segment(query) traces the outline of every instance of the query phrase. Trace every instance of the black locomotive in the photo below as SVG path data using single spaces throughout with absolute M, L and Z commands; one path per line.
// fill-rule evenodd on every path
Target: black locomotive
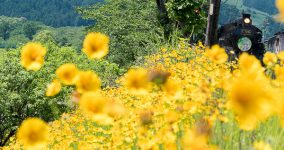
M 251 15 L 249 14 L 243 14 L 243 18 L 235 20 L 231 22 L 220 27 L 218 31 L 218 37 L 219 45 L 220 45 L 225 48 L 227 53 L 228 53 L 230 60 L 234 60 L 234 59 L 238 58 L 241 53 L 246 52 L 255 56 L 259 59 L 262 60 L 263 56 L 265 52 L 265 47 L 263 43 L 262 42 L 262 31 L 252 24 Z

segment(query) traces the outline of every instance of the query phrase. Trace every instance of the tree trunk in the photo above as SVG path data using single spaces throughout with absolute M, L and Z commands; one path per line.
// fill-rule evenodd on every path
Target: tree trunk
M 164 35 L 166 39 L 168 39 L 171 33 L 171 24 L 170 17 L 169 19 L 168 13 L 166 9 L 166 0 L 156 0 L 157 7 L 159 11 L 159 15 L 158 17 L 160 22 L 164 28 Z
M 208 19 L 206 35 L 205 45 L 207 46 L 211 46 L 218 43 L 217 38 L 218 24 L 220 8 L 221 0 L 210 0 L 209 7 L 208 15 Z

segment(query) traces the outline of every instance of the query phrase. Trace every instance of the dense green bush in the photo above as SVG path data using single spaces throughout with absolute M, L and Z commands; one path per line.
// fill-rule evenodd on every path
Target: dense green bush
M 81 51 L 82 47 L 82 42 L 86 33 L 85 28 L 86 27 L 62 27 L 58 28 L 54 28 L 52 31 L 54 34 L 54 38 L 57 44 L 61 46 L 70 46 L 74 47 L 77 51 Z
M 87 19 L 96 20 L 96 24 L 88 28 L 89 31 L 100 32 L 105 33 L 110 36 L 111 40 L 110 53 L 108 57 L 110 61 L 118 64 L 125 67 L 129 66 L 135 61 L 141 57 L 153 53 L 156 49 L 155 45 L 160 43 L 163 39 L 163 29 L 159 23 L 157 16 L 158 11 L 156 5 L 154 1 L 136 0 L 106 0 L 104 4 L 99 4 L 78 9 L 78 12 L 82 14 L 83 18 Z
M 203 0 L 168 0 L 166 4 L 167 9 L 169 18 L 173 21 L 175 26 L 183 32 L 181 33 L 187 37 L 189 37 L 193 35 L 203 35 L 206 25 L 207 20 L 206 9 L 207 2 Z
M 59 117 L 61 113 L 68 111 L 70 108 L 70 94 L 74 87 L 63 87 L 63 88 L 59 95 L 51 98 L 45 96 L 46 87 L 55 77 L 55 70 L 61 65 L 68 62 L 75 63 L 79 69 L 85 70 L 89 69 L 93 70 L 101 77 L 104 87 L 109 86 L 114 86 L 116 78 L 125 72 L 119 68 L 118 65 L 110 63 L 106 60 L 94 61 L 88 60 L 84 54 L 79 54 L 70 47 L 63 47 L 61 48 L 56 45 L 49 39 L 44 46 L 49 50 L 45 59 L 46 61 L 43 67 L 37 72 L 29 72 L 23 69 L 23 68 L 20 64 L 20 48 L 4 52 L 1 49 L 0 62 L 0 128 L 0 146 L 3 146 L 7 142 L 8 138 L 14 134 L 19 124 L 27 117 L 39 117 L 47 121 L 51 121 Z

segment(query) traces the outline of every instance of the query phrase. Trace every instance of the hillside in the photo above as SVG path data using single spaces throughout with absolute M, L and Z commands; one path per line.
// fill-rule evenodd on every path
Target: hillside
M 52 40 L 57 44 L 60 46 L 71 46 L 75 48 L 78 52 L 81 48 L 81 46 L 84 35 L 84 27 L 64 27 L 56 28 L 45 25 L 41 22 L 31 21 L 24 18 L 8 17 L 4 16 L 0 16 L 0 49 L 3 48 L 7 49 L 14 48 L 15 48 L 32 40 L 40 40 L 43 38 L 48 38 Z
M 27 20 L 39 21 L 47 25 L 55 27 L 66 26 L 79 26 L 88 24 L 89 22 L 82 19 L 81 19 L 80 15 L 76 13 L 76 7 L 81 6 L 97 3 L 97 2 L 101 2 L 103 0 L 1 0 L 0 3 L 0 15 L 2 15 L 12 17 L 23 17 L 29 19 Z

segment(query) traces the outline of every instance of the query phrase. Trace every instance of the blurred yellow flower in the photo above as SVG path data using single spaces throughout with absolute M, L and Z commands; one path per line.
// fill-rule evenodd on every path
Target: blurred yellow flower
M 187 131 L 186 131 L 182 139 L 182 146 L 183 150 L 214 150 L 215 148 L 209 145 L 208 144 L 208 138 L 205 136 L 201 134 L 201 135 L 196 133 L 195 131 L 189 130 Z
M 75 83 L 77 79 L 78 72 L 79 72 L 76 66 L 74 65 L 76 64 L 69 63 L 61 65 L 56 71 L 56 74 L 57 76 L 63 84 L 67 85 L 71 85 L 75 84 Z
M 277 54 L 277 56 L 282 63 L 284 62 L 284 51 L 281 51 L 281 52 Z
M 240 56 L 239 61 L 239 65 L 241 70 L 250 70 L 255 71 L 261 68 L 261 63 L 259 61 L 255 56 L 247 54 L 248 53 L 244 53 Z
M 278 60 L 276 55 L 274 53 L 270 52 L 266 52 L 263 59 L 264 64 L 268 66 L 271 66 L 277 63 L 277 59 Z
M 102 125 L 109 125 L 113 123 L 114 121 L 114 119 L 108 115 L 103 113 L 98 113 L 100 114 L 95 114 L 92 116 L 92 120 Z
M 279 81 L 284 81 L 284 67 L 279 65 L 276 65 L 274 69 L 275 71 L 276 79 L 281 80 Z
M 100 94 L 96 92 L 86 92 L 88 93 L 84 93 L 80 99 L 79 103 L 80 107 L 86 114 L 91 115 L 92 118 L 94 116 L 92 115 L 103 113 L 105 112 L 105 107 L 108 101 L 107 99 Z
M 205 55 L 212 61 L 218 64 L 220 64 L 224 63 L 228 60 L 228 56 L 224 48 L 223 48 L 218 45 L 213 45 L 211 49 L 207 49 Z
M 23 67 L 27 70 L 30 70 L 37 71 L 41 68 L 44 63 L 44 57 L 46 53 L 46 50 L 41 44 L 37 43 L 29 42 L 31 43 L 27 43 L 22 49 L 21 54 L 21 63 Z
M 276 17 L 276 20 L 280 22 L 284 22 L 284 1 L 282 0 L 276 0 L 276 4 L 275 2 L 276 6 L 277 10 L 278 8 L 279 13 Z
M 76 82 L 76 86 L 77 90 L 79 93 L 90 92 L 94 92 L 100 89 L 101 83 L 101 82 L 98 76 L 92 71 L 82 71 L 80 72 L 79 72 L 78 76 L 78 80 Z
M 181 82 L 173 79 L 171 78 L 170 77 L 162 87 L 164 92 L 166 92 L 167 96 L 173 97 L 174 98 L 178 98 L 182 97 L 182 91 L 183 93 L 182 89 Z
M 125 87 L 129 89 L 132 92 L 136 94 L 143 94 L 147 93 L 151 86 L 149 79 L 148 71 L 146 69 L 140 68 L 138 69 L 130 69 L 125 76 L 126 81 L 124 83 Z
M 51 82 L 53 83 L 50 83 L 47 87 L 46 96 L 50 96 L 51 97 L 56 95 L 60 92 L 61 88 L 61 82 L 60 84 L 59 80 L 56 79 Z
M 272 150 L 272 149 L 270 145 L 265 143 L 261 141 L 262 142 L 256 142 L 253 144 L 254 150 Z
M 272 112 L 273 97 L 273 93 L 269 90 L 267 90 L 267 86 L 265 81 L 254 81 L 249 79 L 244 76 L 237 79 L 237 80 L 232 83 L 232 87 L 230 91 L 229 92 L 229 107 L 234 111 L 237 116 L 237 119 L 240 125 L 240 128 L 246 130 L 253 130 L 256 126 L 258 122 L 263 120 L 267 118 Z
M 84 41 L 83 44 L 83 52 L 91 59 L 99 59 L 103 57 L 108 54 L 109 48 L 109 37 L 104 34 L 100 33 L 96 33 L 92 32 L 93 33 L 90 33 L 86 36 Z
M 262 80 L 265 75 L 264 73 L 264 69 L 261 64 L 260 62 L 255 56 L 247 54 L 248 53 L 244 53 L 240 56 L 239 61 L 240 73 L 248 77 L 248 80 L 253 80 L 258 79 Z
M 124 115 L 126 111 L 123 105 L 118 103 L 113 102 L 109 102 L 106 107 L 106 111 L 108 115 L 114 118 L 118 118 L 123 116 Z
M 17 132 L 17 137 L 19 141 L 23 144 L 26 149 L 32 149 L 32 150 L 41 148 L 45 147 L 48 141 L 49 135 L 48 137 L 49 128 L 47 124 L 43 121 L 41 119 L 35 118 L 29 118 L 25 120 L 24 120 L 21 125 Z
M 170 123 L 171 124 L 176 122 L 177 120 L 178 122 L 179 114 L 175 111 L 170 111 L 166 113 L 165 116 L 169 124 Z

